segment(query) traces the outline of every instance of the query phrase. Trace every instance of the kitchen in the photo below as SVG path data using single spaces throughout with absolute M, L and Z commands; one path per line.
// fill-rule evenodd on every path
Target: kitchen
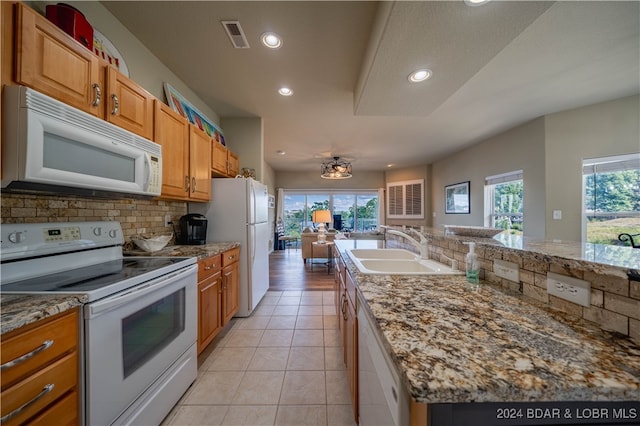
M 260 180 L 268 185 L 270 194 L 277 188 L 323 188 L 328 185 L 347 188 L 384 188 L 385 183 L 424 177 L 429 184 L 425 188 L 426 212 L 436 211 L 436 218 L 420 221 L 398 220 L 394 225 L 439 225 L 454 221 L 467 225 L 482 224 L 480 208 L 473 208 L 470 215 L 452 217 L 444 214 L 442 187 L 450 183 L 471 180 L 471 205 L 482 205 L 481 181 L 486 176 L 500 172 L 500 165 L 484 159 L 503 158 L 509 162 L 508 169 L 522 169 L 536 177 L 533 189 L 526 188 L 531 197 L 526 199 L 532 237 L 580 241 L 580 221 L 569 220 L 580 211 L 579 201 L 567 196 L 573 186 L 581 186 L 579 172 L 573 179 L 565 175 L 566 165 L 577 158 L 609 155 L 637 151 L 637 86 L 630 96 L 621 96 L 580 108 L 565 107 L 566 112 L 542 112 L 542 117 L 486 138 L 480 143 L 425 166 L 420 163 L 396 170 L 378 171 L 366 170 L 360 160 L 355 165 L 361 164 L 362 170 L 342 186 L 318 179 L 317 172 L 286 170 L 293 163 L 303 163 L 299 158 L 283 156 L 286 164 L 282 170 L 273 166 L 276 162 L 261 159 L 276 156 L 275 149 L 255 148 L 256 144 L 266 144 L 270 124 L 259 119 L 239 117 L 222 117 L 220 121 L 230 147 L 238 153 L 242 166 L 254 168 Z M 84 221 L 100 219 L 116 220 L 121 222 L 125 238 L 140 233 L 164 232 L 165 216 L 170 215 L 172 222 L 188 212 L 185 202 L 122 199 L 112 200 L 62 196 L 40 196 L 2 193 L 2 212 L 3 224 L 11 219 L 29 221 L 51 221 L 56 219 Z M 166 77 L 167 68 L 131 36 L 128 30 L 118 23 L 101 4 L 84 4 L 83 12 L 114 41 L 125 57 L 136 80 L 162 100 L 161 81 L 170 81 L 195 103 L 198 97 L 178 82 L 175 76 Z M 310 158 L 317 152 L 346 149 L 339 146 L 317 145 L 323 149 L 306 148 Z M 547 211 L 564 210 L 565 221 L 549 220 Z M 317 170 L 321 159 L 307 159 L 307 170 Z M 637 332 L 637 321 L 631 319 L 627 334 Z M 197 105 L 211 117 L 216 117 L 214 111 L 202 104 Z M 385 170 L 385 161 L 378 159 L 382 166 L 377 170 Z M 616 141 L 603 147 L 602 140 Z M 152 65 L 134 64 L 149 60 Z M 566 182 L 566 186 L 554 185 L 557 181 Z M 108 32 L 108 28 L 119 29 Z M 287 147 L 285 151 L 295 153 Z

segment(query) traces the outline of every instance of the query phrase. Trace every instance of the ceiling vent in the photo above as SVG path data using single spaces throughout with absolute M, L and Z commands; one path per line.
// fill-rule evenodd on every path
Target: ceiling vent
M 240 25 L 239 21 L 221 21 L 222 24 L 234 48 L 241 49 L 248 48 L 250 47 L 243 30 Z

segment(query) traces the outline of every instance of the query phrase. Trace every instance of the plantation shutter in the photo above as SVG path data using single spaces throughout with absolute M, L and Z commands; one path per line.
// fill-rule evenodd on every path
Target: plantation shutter
M 396 182 L 387 184 L 387 218 L 414 219 L 424 219 L 424 180 L 408 181 Z

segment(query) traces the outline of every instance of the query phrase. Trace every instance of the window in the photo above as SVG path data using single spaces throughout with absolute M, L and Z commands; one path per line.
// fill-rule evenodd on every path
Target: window
M 367 231 L 376 229 L 378 225 L 378 191 L 314 191 L 284 190 L 284 219 L 285 235 L 298 236 L 306 226 L 312 228 L 316 225 L 311 220 L 313 211 L 320 210 L 331 210 L 333 219 L 330 226 L 343 231 Z
M 583 227 L 583 240 L 589 243 L 616 245 L 629 245 L 629 242 L 620 241 L 617 236 L 622 233 L 635 234 L 640 233 L 640 153 L 583 160 L 583 198 L 584 202 Z
M 419 180 L 395 182 L 387 184 L 387 217 L 393 219 L 424 219 L 424 209 L 423 192 L 424 180 Z
M 485 177 L 485 203 L 486 221 L 488 226 L 509 230 L 513 234 L 523 235 L 523 201 L 524 197 L 523 176 L 523 170 Z

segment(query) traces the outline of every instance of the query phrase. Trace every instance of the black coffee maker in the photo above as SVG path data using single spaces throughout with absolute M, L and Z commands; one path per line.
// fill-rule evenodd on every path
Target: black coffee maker
M 180 218 L 180 233 L 178 239 L 178 244 L 189 245 L 202 245 L 206 243 L 207 227 L 207 218 L 201 214 L 194 213 L 185 215 Z

